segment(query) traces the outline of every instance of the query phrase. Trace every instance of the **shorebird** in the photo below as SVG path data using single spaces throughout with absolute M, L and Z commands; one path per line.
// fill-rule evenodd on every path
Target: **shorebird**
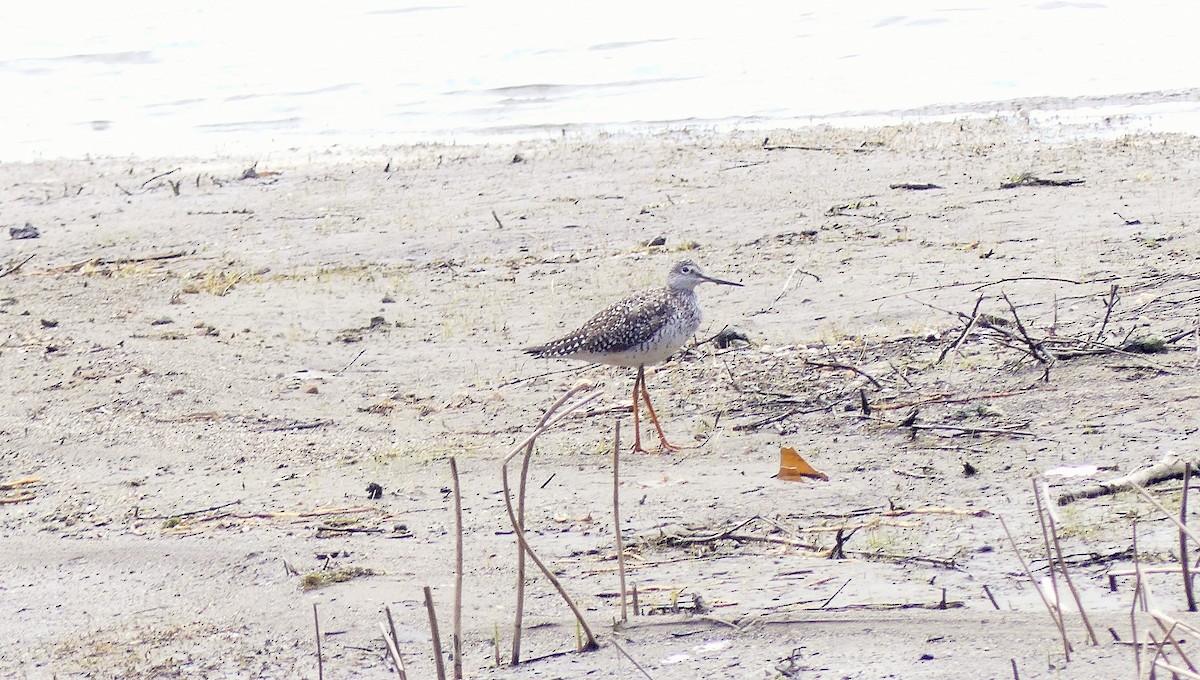
M 637 373 L 634 384 L 632 409 L 635 435 L 634 452 L 645 452 L 640 442 L 639 396 L 643 399 L 659 436 L 662 450 L 677 450 L 681 448 L 668 442 L 651 403 L 646 385 L 645 366 L 662 362 L 676 352 L 698 329 L 703 315 L 694 289 L 700 284 L 707 282 L 738 287 L 742 284 L 707 276 L 694 261 L 684 260 L 671 267 L 665 287 L 645 290 L 618 301 L 594 316 L 579 328 L 564 336 L 542 345 L 524 348 L 525 352 L 540 358 L 564 358 L 625 367 L 637 367 Z

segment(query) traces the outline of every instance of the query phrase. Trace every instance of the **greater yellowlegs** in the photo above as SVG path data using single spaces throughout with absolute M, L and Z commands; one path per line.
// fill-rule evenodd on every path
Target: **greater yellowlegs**
M 676 450 L 680 448 L 668 442 L 651 403 L 646 385 L 645 366 L 662 362 L 677 351 L 697 330 L 701 322 L 701 309 L 694 291 L 697 285 L 707 282 L 723 285 L 738 286 L 742 284 L 706 276 L 694 261 L 684 260 L 674 265 L 668 273 L 666 287 L 642 291 L 617 302 L 597 314 L 575 331 L 543 345 L 525 348 L 525 352 L 541 358 L 566 358 L 638 369 L 634 384 L 632 410 L 635 434 L 634 451 L 645 451 L 640 444 L 639 395 L 643 399 L 660 438 L 662 450 Z

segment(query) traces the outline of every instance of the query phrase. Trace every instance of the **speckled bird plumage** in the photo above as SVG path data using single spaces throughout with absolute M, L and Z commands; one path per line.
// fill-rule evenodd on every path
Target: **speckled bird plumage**
M 706 281 L 728 285 L 739 285 L 706 276 L 692 260 L 685 260 L 672 266 L 666 287 L 642 291 L 617 302 L 597 314 L 575 331 L 543 345 L 526 348 L 526 352 L 542 358 L 566 358 L 620 366 L 637 367 L 662 362 L 678 350 L 698 330 L 702 317 L 701 309 L 694 290 L 697 285 Z

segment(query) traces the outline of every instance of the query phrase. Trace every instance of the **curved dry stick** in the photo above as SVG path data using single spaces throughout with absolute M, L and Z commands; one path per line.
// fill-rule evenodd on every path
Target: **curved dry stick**
M 530 547 L 525 536 L 523 518 L 519 518 L 513 506 L 511 489 L 508 476 L 508 465 L 515 456 L 525 450 L 522 467 L 523 473 L 527 472 L 535 441 L 543 433 L 555 424 L 599 396 L 600 392 L 594 392 L 573 403 L 560 413 L 556 413 L 569 399 L 581 392 L 594 389 L 595 384 L 582 380 L 573 387 L 548 410 L 532 433 L 506 456 L 502 463 L 502 481 L 506 510 L 518 542 L 519 563 L 517 616 L 514 625 L 513 657 L 511 663 L 515 665 L 520 662 L 520 639 L 523 610 L 524 554 L 528 555 L 552 584 L 571 610 L 588 638 L 585 650 L 598 649 L 598 643 L 577 606 L 560 582 Z M 522 489 L 518 500 L 523 513 L 524 503 L 524 490 Z
M 529 466 L 536 438 L 547 426 L 547 422 L 561 406 L 574 395 L 583 389 L 584 382 L 580 382 L 556 401 L 543 415 L 536 426 L 533 434 L 504 459 L 501 472 L 507 474 L 506 465 L 523 446 L 525 452 L 522 463 L 518 489 L 517 520 L 523 528 L 525 517 L 525 501 Z M 512 649 L 512 664 L 519 663 L 521 639 L 520 632 L 523 618 L 525 583 L 525 550 L 519 547 L 518 552 L 515 614 L 514 619 L 514 633 Z
M 556 577 L 540 559 L 528 544 L 522 523 L 516 516 L 512 505 L 510 484 L 508 483 L 507 464 L 520 450 L 521 446 L 530 446 L 526 454 L 523 467 L 527 467 L 532 451 L 532 445 L 536 438 L 560 420 L 596 397 L 598 392 L 579 401 L 562 413 L 534 431 L 527 440 L 505 459 L 502 469 L 502 479 L 507 511 L 519 544 L 519 554 L 528 553 L 530 558 L 550 581 L 576 617 L 579 624 L 588 637 L 588 643 L 584 646 L 585 650 L 597 649 L 599 645 L 577 606 Z M 514 625 L 514 651 L 513 664 L 519 663 L 521 623 L 519 618 Z M 523 579 L 523 571 L 519 576 Z

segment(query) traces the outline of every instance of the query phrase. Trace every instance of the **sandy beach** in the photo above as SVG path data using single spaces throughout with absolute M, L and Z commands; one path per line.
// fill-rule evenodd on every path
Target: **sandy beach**
M 467 678 L 578 678 L 1096 678 L 1134 673 L 1130 616 L 1134 579 L 1107 573 L 1134 567 L 1133 518 L 1141 566 L 1178 565 L 1179 531 L 1132 491 L 1055 507 L 1061 547 L 1099 641 L 1093 646 L 1066 590 L 1061 591 L 1070 656 L 999 522 L 1003 518 L 1038 580 L 1049 574 L 1030 478 L 1045 480 L 1047 500 L 1196 449 L 1200 304 L 1200 138 L 1181 135 L 1060 136 L 1015 118 L 877 128 L 565 136 L 559 140 L 468 146 L 438 145 L 215 158 L 113 158 L 0 164 L 0 612 L 0 676 L 23 678 L 318 678 L 312 606 L 317 604 L 324 678 L 396 678 L 379 627 L 389 607 L 410 678 L 435 677 L 423 588 L 432 587 L 444 646 L 450 641 L 455 536 L 450 457 L 459 467 L 465 536 L 462 661 Z M 519 350 L 565 333 L 620 296 L 662 284 L 669 266 L 685 257 L 745 287 L 700 287 L 706 317 L 693 344 L 649 373 L 649 388 L 668 436 L 688 450 L 620 458 L 621 522 L 629 584 L 637 584 L 643 616 L 621 617 L 612 514 L 614 422 L 629 445 L 632 370 L 529 357 Z M 579 379 L 594 381 L 596 398 L 539 438 L 529 477 L 526 528 L 530 542 L 581 607 L 601 649 L 579 654 L 573 616 L 542 575 L 529 572 L 521 664 L 511 667 L 516 545 L 503 500 L 500 462 Z M 793 447 L 829 481 L 793 482 L 777 479 L 781 447 Z M 1178 573 L 1148 576 L 1157 609 L 1187 610 Z M 1151 487 L 1166 508 L 1178 508 L 1181 483 Z M 29 224 L 38 238 L 8 237 Z

